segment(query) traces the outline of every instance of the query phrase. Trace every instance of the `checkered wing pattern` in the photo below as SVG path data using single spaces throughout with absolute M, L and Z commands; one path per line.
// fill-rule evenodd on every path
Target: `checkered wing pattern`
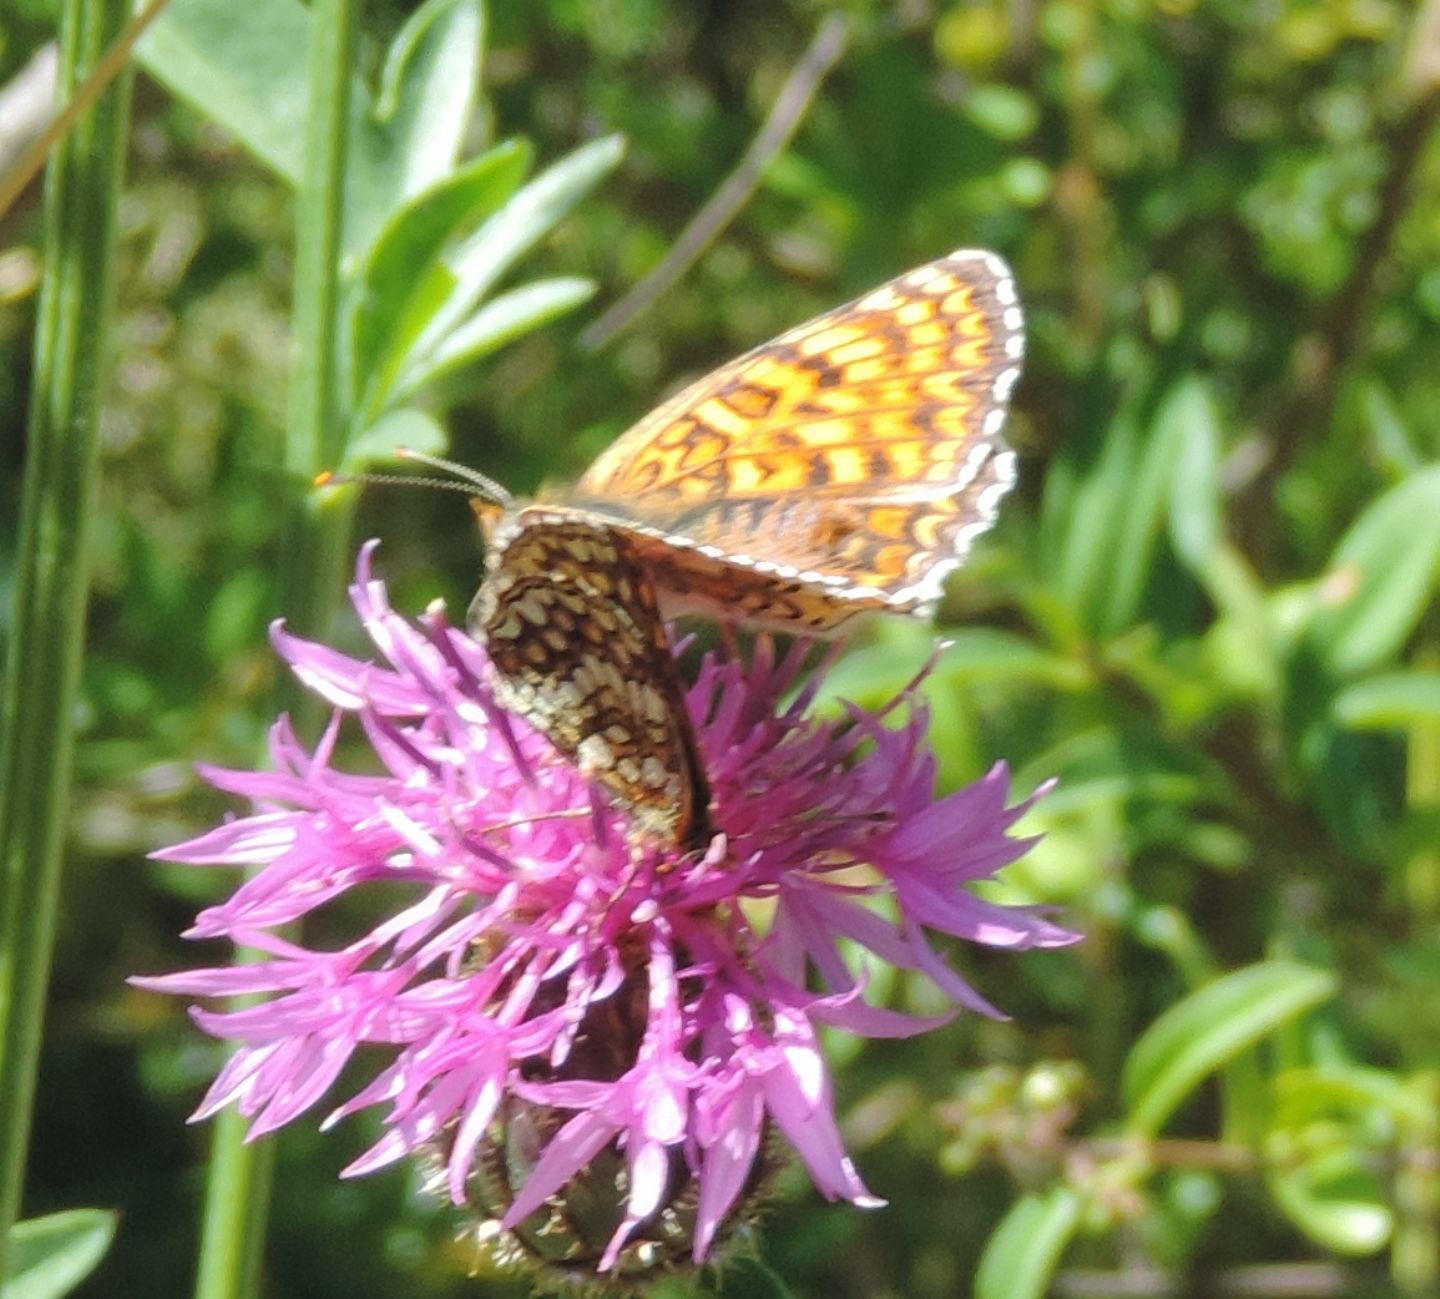
M 519 510 L 502 522 L 487 556 L 487 575 L 470 610 L 470 626 L 487 644 L 498 702 L 537 728 L 628 811 L 637 830 L 655 839 L 699 847 L 708 839 L 708 789 L 649 574 L 630 554 L 625 533 L 579 516 L 532 506 Z
M 825 629 L 866 608 L 926 613 L 936 604 L 944 575 L 961 561 L 972 539 L 992 523 L 1000 499 L 1013 483 L 1013 459 L 1000 434 L 1023 351 L 1022 320 L 1013 281 L 1002 260 L 989 252 L 961 251 L 907 274 L 756 349 L 687 388 L 631 429 L 595 462 L 564 501 L 629 525 L 649 541 L 640 546 L 660 588 L 682 607 L 711 607 L 771 625 Z

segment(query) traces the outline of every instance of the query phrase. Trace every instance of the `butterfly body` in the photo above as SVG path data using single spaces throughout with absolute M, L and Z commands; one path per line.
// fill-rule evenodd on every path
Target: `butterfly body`
M 641 835 L 689 848 L 702 847 L 710 832 L 707 782 L 663 624 L 667 618 L 694 611 L 788 632 L 830 634 L 862 612 L 931 613 L 946 577 L 990 523 L 1014 478 L 1013 458 L 1000 434 L 1023 348 L 1020 311 L 1008 269 L 994 254 L 964 250 L 924 266 L 765 344 L 686 388 L 618 439 L 569 490 L 501 511 L 479 506 L 488 541 L 486 576 L 471 611 L 471 627 L 489 645 L 499 701 L 528 719 L 626 809 Z

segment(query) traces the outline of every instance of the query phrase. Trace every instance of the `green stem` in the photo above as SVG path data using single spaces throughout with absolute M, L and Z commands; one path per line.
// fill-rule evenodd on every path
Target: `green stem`
M 1403 878 L 1412 932 L 1421 942 L 1432 941 L 1440 932 L 1440 851 L 1428 846 L 1414 850 L 1406 860 Z M 1406 800 L 1411 811 L 1420 815 L 1432 813 L 1440 804 L 1440 725 L 1422 719 L 1409 730 Z M 1425 644 L 1416 654 L 1415 667 L 1432 671 L 1440 666 L 1440 651 Z
M 285 467 L 299 488 L 286 531 L 282 554 L 282 610 L 291 629 L 306 636 L 324 632 L 334 611 L 348 565 L 351 507 L 346 499 L 320 509 L 308 486 L 317 474 L 340 463 L 349 422 L 338 384 L 337 346 L 341 303 L 340 262 L 355 27 L 355 0 L 314 0 L 311 16 L 306 162 L 297 196 L 293 329 L 294 343 Z M 196 1299 L 242 1299 L 259 1293 L 273 1160 L 269 1142 L 242 1145 L 245 1125 L 235 1114 L 216 1125 L 202 1238 Z M 294 691 L 282 686 L 282 696 L 293 712 L 300 709 Z M 255 959 L 255 953 L 241 951 L 237 960 Z
M 267 1139 L 251 1145 L 243 1144 L 248 1122 L 233 1107 L 225 1110 L 215 1119 L 204 1209 L 196 1295 L 210 1296 L 260 1294 L 263 1254 L 275 1160 L 275 1142 Z
M 72 731 L 82 663 L 92 530 L 99 476 L 99 413 L 113 292 L 118 203 L 128 125 L 131 80 L 125 75 L 114 84 L 57 149 L 47 171 L 44 216 L 44 271 L 38 315 L 13 625 L 4 702 L 4 737 L 0 755 L 0 1278 L 11 1227 L 20 1211 L 46 993 L 52 958 L 71 777 Z M 126 24 L 129 0 L 63 0 L 59 97 L 67 99 Z
M 1391 1269 L 1400 1292 L 1407 1295 L 1434 1294 L 1440 1275 L 1440 1169 L 1436 1127 L 1433 1123 L 1421 1131 L 1407 1133 L 1401 1143 L 1402 1163 L 1395 1180 L 1396 1221 L 1391 1253 Z M 1417 950 L 1434 949 L 1440 934 L 1440 853 L 1428 845 L 1415 848 L 1405 859 L 1402 877 L 1412 940 Z M 1417 820 L 1432 815 L 1440 804 L 1440 724 L 1422 718 L 1409 729 L 1405 798 L 1410 812 Z M 1410 1085 L 1428 1090 L 1432 1114 L 1440 1097 L 1440 1079 L 1433 1068 L 1437 1053 L 1432 1042 L 1418 1041 L 1413 1033 L 1406 1039 L 1411 1064 L 1422 1070 Z M 1416 651 L 1414 667 L 1433 672 L 1440 664 L 1440 650 L 1427 641 Z

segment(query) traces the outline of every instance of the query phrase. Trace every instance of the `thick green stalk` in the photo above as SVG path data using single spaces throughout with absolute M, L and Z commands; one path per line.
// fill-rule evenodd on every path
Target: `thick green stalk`
M 3 746 L 0 750 L 0 1277 L 4 1276 L 9 1229 L 19 1213 L 54 936 L 71 778 L 72 730 L 79 684 L 89 581 L 89 556 L 99 474 L 99 408 L 108 349 L 119 195 L 128 124 L 130 79 L 122 75 L 57 148 L 47 171 L 44 216 L 44 273 L 38 313 L 13 627 L 4 700 Z M 129 0 L 65 0 L 61 20 L 60 96 L 67 99 L 125 25 Z
M 1440 938 L 1440 851 L 1429 844 L 1412 852 L 1406 861 L 1403 876 L 1411 930 L 1417 941 L 1430 942 Z M 1418 816 L 1431 815 L 1440 804 L 1440 724 L 1420 719 L 1409 730 L 1406 799 L 1410 811 Z M 1418 651 L 1413 664 L 1418 670 L 1435 671 L 1440 665 L 1440 651 L 1427 643 Z M 1433 1048 L 1421 1050 L 1421 1063 L 1431 1068 L 1437 1058 Z
M 351 509 L 342 501 L 321 510 L 307 484 L 320 472 L 339 464 L 349 421 L 336 380 L 344 185 L 349 137 L 349 101 L 355 33 L 355 0 L 315 0 L 311 13 L 306 163 L 297 196 L 296 255 L 293 307 L 293 358 L 285 466 L 296 494 L 282 551 L 282 611 L 290 627 L 303 635 L 324 632 L 342 589 L 348 554 Z M 273 1156 L 269 1141 L 243 1146 L 244 1122 L 229 1113 L 215 1128 L 196 1293 L 198 1299 L 245 1299 L 259 1293 Z M 286 690 L 285 700 L 294 712 L 299 702 Z

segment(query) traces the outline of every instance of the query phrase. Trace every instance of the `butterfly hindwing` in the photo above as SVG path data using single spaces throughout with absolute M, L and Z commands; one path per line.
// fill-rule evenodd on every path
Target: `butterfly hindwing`
M 510 517 L 497 533 L 487 562 L 488 572 L 470 612 L 470 628 L 485 641 L 495 675 L 495 693 L 501 705 L 525 718 L 626 808 L 639 828 L 664 840 L 700 846 L 708 836 L 708 790 L 697 754 L 689 716 L 648 571 L 633 558 L 623 532 L 569 512 L 529 506 Z

